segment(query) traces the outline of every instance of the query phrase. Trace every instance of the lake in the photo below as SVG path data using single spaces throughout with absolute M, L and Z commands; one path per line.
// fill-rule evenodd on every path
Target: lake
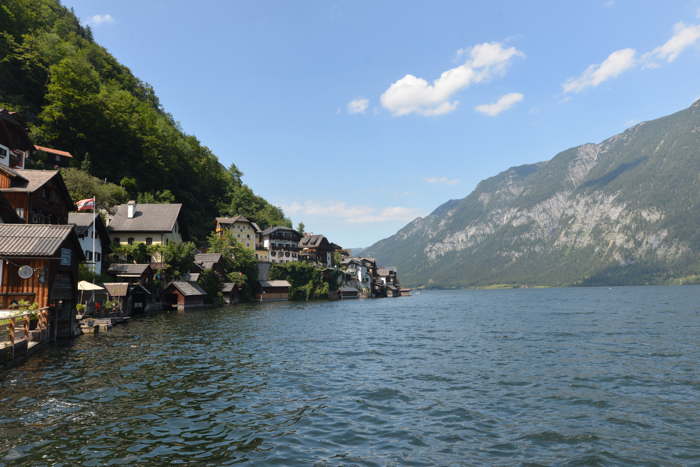
M 0 374 L 0 463 L 85 465 L 190 463 L 201 465 L 237 464 L 328 465 L 544 464 L 577 465 L 699 464 L 700 458 L 700 286 L 495 290 L 491 291 L 426 291 L 408 298 L 255 305 L 145 316 L 99 336 L 82 336 L 69 344 L 50 348 L 19 367 Z

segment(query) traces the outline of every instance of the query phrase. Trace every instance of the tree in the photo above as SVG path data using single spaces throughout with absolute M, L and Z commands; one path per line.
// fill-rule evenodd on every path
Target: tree
M 77 168 L 61 169 L 61 174 L 72 199 L 76 201 L 87 198 L 96 197 L 98 208 L 110 208 L 116 205 L 124 203 L 128 200 L 128 194 L 124 188 L 114 184 L 105 182 Z
M 304 235 L 305 231 L 305 225 L 303 222 L 299 222 L 296 230 L 302 235 Z
M 227 229 L 220 233 L 211 233 L 208 238 L 209 252 L 222 254 L 222 258 L 224 265 L 224 272 L 230 281 L 239 284 L 243 283 L 245 284 L 241 292 L 244 298 L 252 298 L 257 288 L 257 260 L 254 252 L 247 248 L 237 241 L 232 232 Z
M 164 274 L 167 281 L 178 279 L 183 275 L 190 272 L 194 265 L 194 257 L 197 251 L 195 243 L 189 242 L 171 242 L 167 244 L 159 246 L 159 252 L 165 265 L 165 269 Z

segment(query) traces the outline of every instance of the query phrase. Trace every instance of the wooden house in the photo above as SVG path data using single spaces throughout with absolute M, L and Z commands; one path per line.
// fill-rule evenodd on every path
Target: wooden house
M 174 281 L 167 285 L 162 294 L 164 303 L 170 307 L 175 308 L 179 311 L 183 311 L 187 309 L 205 306 L 205 301 L 207 294 L 196 282 Z
M 234 283 L 228 282 L 223 284 L 222 292 L 223 296 L 223 300 L 225 304 L 231 305 L 239 303 L 240 299 L 240 291 L 239 287 Z
M 325 236 L 321 235 L 308 234 L 301 238 L 298 245 L 301 250 L 300 255 L 301 260 L 315 263 L 327 267 L 331 267 L 333 264 L 333 255 L 334 249 Z
M 101 274 L 111 247 L 109 236 L 105 225 L 99 215 L 95 216 L 91 213 L 87 212 L 71 212 L 69 215 L 68 223 L 74 225 L 87 263 L 92 271 L 97 274 Z M 95 236 L 95 241 L 93 245 L 93 233 Z
M 10 203 L 6 200 L 4 196 L 0 192 L 0 223 L 23 223 L 23 219 L 18 216 L 15 210 Z
M 209 270 L 213 270 L 221 277 L 225 277 L 225 267 L 222 254 L 218 253 L 200 253 L 195 255 L 194 259 L 194 263 L 197 270 L 192 272 L 197 273 Z
M 69 211 L 73 208 L 73 201 L 58 170 L 40 170 L 12 169 L 0 165 L 0 194 L 7 200 L 24 223 L 37 224 L 67 224 Z
M 66 151 L 35 145 L 34 144 L 35 156 L 42 159 L 45 167 L 64 168 L 69 166 L 73 157 L 71 153 Z
M 144 312 L 152 294 L 144 287 L 137 283 L 119 282 L 121 283 L 105 283 L 103 284 L 108 294 L 110 300 L 117 303 L 118 308 L 125 314 L 131 315 Z
M 217 217 L 215 230 L 217 233 L 221 233 L 227 230 L 232 233 L 234 238 L 242 245 L 252 250 L 256 250 L 258 242 L 258 236 L 261 231 L 257 224 L 242 216 L 238 215 L 233 217 Z
M 357 299 L 360 297 L 360 293 L 358 289 L 354 287 L 344 286 L 339 288 L 337 292 L 338 298 L 343 299 Z
M 0 309 L 6 309 L 22 301 L 36 304 L 41 308 L 49 308 L 50 314 L 49 330 L 54 338 L 72 337 L 80 331 L 75 318 L 75 307 L 77 303 L 78 264 L 84 260 L 83 253 L 72 225 L 10 224 L 0 224 Z
M 146 287 L 150 287 L 152 282 L 153 274 L 150 264 L 115 263 L 110 265 L 107 272 L 114 277 L 128 283 L 138 283 Z
M 262 302 L 271 301 L 285 301 L 289 299 L 289 292 L 291 288 L 291 284 L 285 280 L 259 280 L 260 292 L 257 296 L 257 300 Z
M 17 169 L 25 169 L 26 160 L 33 148 L 33 144 L 29 137 L 26 123 L 16 113 L 8 111 L 4 109 L 0 109 L 0 166 Z

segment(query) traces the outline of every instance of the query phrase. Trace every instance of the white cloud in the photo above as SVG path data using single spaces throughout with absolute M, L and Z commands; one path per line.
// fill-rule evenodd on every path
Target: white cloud
M 655 67 L 659 66 L 657 60 L 665 61 L 668 63 L 675 61 L 680 54 L 687 48 L 696 43 L 700 38 L 700 25 L 689 25 L 679 22 L 674 27 L 674 34 L 667 42 L 644 55 L 644 59 L 648 62 L 644 65 L 647 67 Z
M 340 201 L 334 201 L 322 202 L 309 200 L 301 203 L 296 202 L 286 205 L 282 205 L 285 214 L 294 215 L 317 216 L 321 217 L 336 218 L 348 223 L 375 223 L 391 221 L 399 221 L 406 222 L 414 219 L 422 214 L 418 209 L 396 206 L 381 208 L 375 208 L 367 206 L 353 206 Z
M 97 14 L 90 17 L 86 20 L 86 24 L 96 26 L 103 24 L 110 23 L 114 23 L 114 18 L 109 14 Z
M 489 116 L 496 116 L 506 110 L 507 110 L 517 103 L 523 100 L 524 95 L 520 93 L 509 93 L 500 97 L 495 103 L 479 105 L 475 107 L 475 110 Z
M 616 51 L 612 53 L 600 64 L 590 65 L 580 76 L 567 80 L 562 86 L 565 93 L 575 92 L 577 93 L 588 87 L 594 87 L 610 79 L 618 76 L 635 65 L 636 50 L 629 48 Z
M 347 103 L 347 109 L 348 113 L 353 114 L 361 114 L 365 113 L 368 108 L 369 104 L 369 100 L 365 98 L 357 98 Z
M 433 184 L 444 184 L 453 185 L 458 184 L 460 180 L 458 179 L 452 179 L 448 177 L 442 176 L 438 177 L 429 177 L 424 179 L 425 182 Z
M 479 44 L 468 49 L 462 49 L 458 51 L 458 56 L 468 56 L 465 63 L 444 72 L 431 83 L 424 79 L 408 74 L 391 85 L 381 96 L 381 105 L 395 116 L 414 114 L 433 116 L 449 113 L 457 108 L 459 102 L 452 99 L 457 92 L 473 84 L 482 82 L 504 73 L 512 59 L 525 55 L 514 47 L 504 48 L 499 42 Z

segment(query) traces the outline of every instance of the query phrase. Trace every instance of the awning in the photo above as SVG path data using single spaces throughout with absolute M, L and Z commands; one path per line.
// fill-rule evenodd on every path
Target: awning
M 78 284 L 78 290 L 83 291 L 103 291 L 106 290 L 102 287 L 98 285 L 85 281 L 80 281 Z

